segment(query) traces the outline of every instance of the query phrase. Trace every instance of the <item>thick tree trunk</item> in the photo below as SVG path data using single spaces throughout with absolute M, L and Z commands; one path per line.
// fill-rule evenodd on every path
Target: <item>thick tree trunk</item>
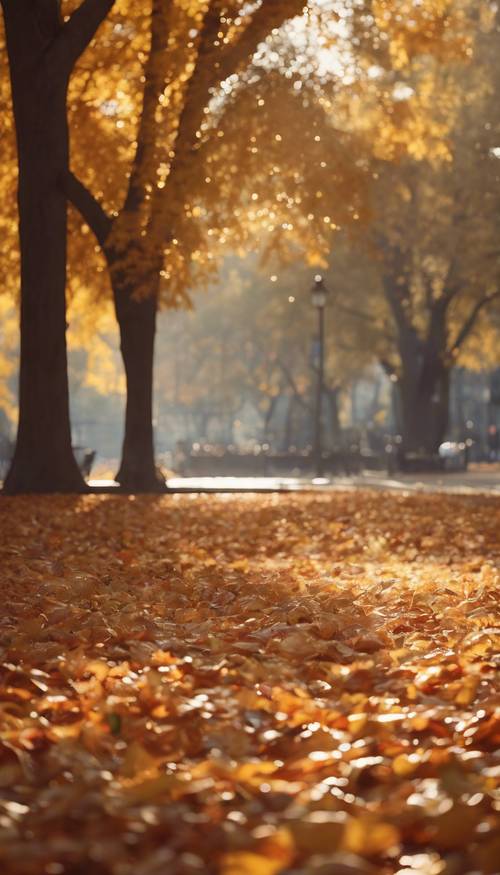
M 446 434 L 449 418 L 449 385 L 450 379 L 449 370 L 439 362 L 425 368 L 426 378 L 415 378 L 410 374 L 404 375 L 399 383 L 403 431 L 403 447 L 405 452 L 416 452 L 428 455 L 436 454 Z
M 18 435 L 13 460 L 3 488 L 10 493 L 33 492 L 71 492 L 85 490 L 85 484 L 72 453 L 67 370 L 65 289 L 66 281 L 66 198 L 60 186 L 61 175 L 66 171 L 68 159 L 68 134 L 66 118 L 67 74 L 62 74 L 50 62 L 47 51 L 47 38 L 40 21 L 32 21 L 37 14 L 6 3 L 4 8 L 18 148 L 19 178 L 18 196 L 21 257 L 21 334 Z
M 121 463 L 116 479 L 124 489 L 136 492 L 164 491 L 165 483 L 155 464 L 153 424 L 153 372 L 158 294 L 158 278 L 152 277 L 150 293 L 146 298 L 136 299 L 132 289 L 124 280 L 120 271 L 111 270 L 116 315 L 120 330 L 121 350 L 126 376 L 127 395 L 124 436 Z

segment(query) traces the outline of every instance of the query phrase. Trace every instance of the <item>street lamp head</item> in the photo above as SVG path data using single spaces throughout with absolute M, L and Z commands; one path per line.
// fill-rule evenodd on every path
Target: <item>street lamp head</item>
M 314 283 L 311 290 L 311 295 L 312 303 L 315 308 L 322 309 L 326 306 L 328 295 L 328 290 L 324 284 L 322 276 L 318 274 L 314 279 Z

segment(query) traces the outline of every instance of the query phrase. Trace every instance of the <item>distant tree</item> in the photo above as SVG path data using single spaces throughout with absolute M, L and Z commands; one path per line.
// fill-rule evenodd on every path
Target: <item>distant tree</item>
M 459 56 L 437 61 L 429 57 L 378 73 L 385 82 L 383 117 L 380 137 L 375 141 L 372 219 L 354 248 L 348 246 L 336 267 L 341 264 L 354 316 L 361 329 L 371 323 L 371 346 L 395 384 L 405 450 L 435 453 L 448 428 L 450 371 L 457 363 L 492 363 L 499 323 L 490 317 L 500 297 L 500 182 L 498 106 L 498 62 L 493 50 L 499 32 L 492 5 L 482 3 L 482 16 L 471 19 L 478 27 L 462 60 Z
M 167 319 L 160 335 L 157 356 L 158 406 L 166 411 L 184 411 L 186 417 L 196 417 L 193 429 L 198 439 L 224 420 L 237 418 L 246 406 L 252 406 L 261 425 L 255 429 L 254 437 L 263 441 L 273 440 L 275 446 L 280 448 L 297 442 L 293 424 L 299 421 L 304 424 L 304 443 L 311 441 L 314 406 L 315 373 L 312 348 L 317 322 L 309 299 L 314 271 L 304 264 L 287 268 L 258 265 L 257 258 L 227 259 L 215 286 L 195 297 L 195 311 Z M 332 302 L 326 313 L 327 351 L 324 409 L 325 432 L 330 443 L 340 444 L 339 404 L 341 393 L 374 361 L 372 351 L 365 354 L 356 345 L 356 328 L 336 300 L 332 288 Z

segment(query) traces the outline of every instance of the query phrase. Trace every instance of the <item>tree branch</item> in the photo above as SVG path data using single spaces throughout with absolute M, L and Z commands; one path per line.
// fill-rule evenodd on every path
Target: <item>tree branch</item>
M 383 358 L 379 358 L 379 363 L 383 370 L 389 378 L 398 376 L 397 370 L 387 359 L 382 357 Z
M 377 323 L 375 316 L 371 314 L 346 305 L 339 301 L 336 302 L 336 307 L 349 315 L 369 323 L 372 327 L 379 335 L 392 342 L 395 340 L 394 335 L 389 332 L 384 326 L 380 327 Z
M 131 170 L 127 194 L 124 206 L 125 211 L 137 210 L 141 205 L 146 193 L 146 184 L 152 180 L 147 177 L 155 173 L 156 168 L 152 166 L 157 145 L 156 140 L 157 129 L 156 118 L 159 99 L 165 87 L 168 54 L 167 47 L 169 28 L 168 16 L 172 9 L 172 3 L 166 4 L 164 0 L 153 0 L 151 10 L 151 40 L 149 53 L 144 70 L 145 80 L 141 112 L 136 140 L 137 144 Z
M 295 381 L 289 369 L 282 360 L 279 356 L 276 359 L 278 364 L 281 369 L 286 381 L 288 382 L 297 401 L 297 402 L 307 410 L 311 409 L 309 404 L 303 399 L 299 391 Z
M 337 300 L 336 303 L 336 307 L 346 313 L 362 320 L 367 321 L 372 324 L 374 323 L 375 319 L 373 315 L 364 312 L 352 307 L 345 305 L 341 302 Z
M 68 73 L 72 70 L 77 60 L 91 41 L 100 25 L 114 5 L 115 0 L 82 0 L 82 2 L 62 28 L 52 45 L 51 53 L 65 66 Z
M 303 398 L 298 388 L 292 373 L 280 356 L 278 355 L 275 359 L 286 381 L 290 387 L 294 396 L 299 404 L 310 411 L 310 406 Z M 266 357 L 267 350 L 257 338 L 254 342 L 256 348 Z
M 263 0 L 262 4 L 252 17 L 251 21 L 235 42 L 230 44 L 223 54 L 220 62 L 214 70 L 214 85 L 224 81 L 228 76 L 238 72 L 241 65 L 247 63 L 251 60 L 260 44 L 264 42 L 271 32 L 301 13 L 307 4 L 302 0 L 293 0 L 293 2 L 277 2 L 277 0 Z
M 172 220 L 173 216 L 169 215 L 175 189 L 184 172 L 188 172 L 192 177 L 194 148 L 198 144 L 196 133 L 203 120 L 205 107 L 210 97 L 211 81 L 211 74 L 214 64 L 212 57 L 216 36 L 220 26 L 220 11 L 218 2 L 212 2 L 205 14 L 198 40 L 197 57 L 195 67 L 187 84 L 182 108 L 179 116 L 176 135 L 172 150 L 174 154 L 170 167 L 166 186 L 162 189 L 155 187 L 153 191 L 151 213 L 148 233 L 159 238 L 169 234 L 173 236 Z M 153 137 L 157 136 L 157 126 L 154 120 Z
M 64 190 L 68 199 L 79 212 L 94 234 L 100 246 L 104 247 L 112 227 L 113 221 L 107 214 L 101 205 L 83 183 L 69 170 L 63 180 L 63 184 Z
M 218 46 L 217 35 L 220 29 L 224 5 L 220 0 L 211 0 L 199 36 L 197 62 L 187 86 L 183 108 L 180 115 L 174 150 L 175 156 L 171 165 L 167 185 L 161 190 L 155 189 L 150 230 L 154 234 L 169 227 L 168 216 L 169 205 L 172 199 L 172 190 L 177 186 L 177 177 L 182 177 L 187 161 L 191 175 L 194 152 L 200 142 L 196 135 L 205 116 L 204 111 L 215 88 L 231 75 L 237 72 L 252 59 L 257 48 L 271 32 L 302 11 L 305 5 L 304 0 L 281 2 L 277 0 L 264 0 L 238 39 L 222 52 Z
M 449 354 L 452 355 L 457 352 L 463 343 L 467 338 L 471 332 L 482 309 L 494 300 L 500 298 L 500 291 L 487 295 L 478 301 L 472 309 L 469 315 L 465 321 L 455 340 L 450 349 Z

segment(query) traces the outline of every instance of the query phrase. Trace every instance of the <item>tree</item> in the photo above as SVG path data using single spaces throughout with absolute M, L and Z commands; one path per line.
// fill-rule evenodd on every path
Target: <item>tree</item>
M 283 24 L 303 12 L 303 0 L 265 0 L 254 7 L 214 0 L 203 3 L 152 3 L 149 47 L 143 47 L 144 62 L 140 70 L 144 83 L 134 134 L 130 170 L 125 169 L 122 202 L 109 210 L 91 192 L 88 169 L 80 161 L 66 183 L 68 195 L 91 227 L 104 254 L 112 286 L 127 380 L 127 408 L 122 463 L 116 479 L 131 489 L 161 487 L 155 467 L 151 419 L 154 338 L 159 301 L 172 305 L 184 301 L 188 286 L 214 272 L 217 247 L 248 239 L 257 228 L 264 229 L 271 247 L 279 244 L 273 230 L 281 225 L 292 230 L 290 202 L 283 192 L 285 180 L 295 175 L 292 207 L 299 203 L 298 189 L 309 192 L 322 174 L 325 187 L 345 191 L 332 212 L 348 220 L 360 171 L 344 155 L 338 177 L 326 171 L 326 151 L 315 125 L 329 121 L 313 89 L 302 95 L 294 86 L 312 75 L 310 56 L 304 55 L 302 70 L 290 41 L 283 56 L 272 50 Z M 277 103 L 266 99 L 274 94 L 283 95 L 292 111 L 290 124 L 281 106 L 273 118 L 271 110 Z M 297 211 L 311 238 L 315 222 L 326 228 L 324 211 L 312 221 Z M 329 125 L 332 140 L 337 136 L 344 146 L 345 136 Z M 255 175 L 264 183 L 264 193 L 254 186 Z M 287 150 L 284 142 L 292 140 L 291 131 L 296 135 L 292 148 Z M 348 164 L 350 175 L 350 186 L 342 169 Z M 249 119 L 249 108 L 258 114 Z
M 124 202 L 116 217 L 109 216 L 87 188 L 73 176 L 68 177 L 67 193 L 92 229 L 104 253 L 112 286 L 127 381 L 127 405 L 122 462 L 116 479 L 129 489 L 154 488 L 159 483 L 154 460 L 152 420 L 153 353 L 157 311 L 166 246 L 174 244 L 189 211 L 189 203 L 196 198 L 198 185 L 205 185 L 202 162 L 198 159 L 200 132 L 215 93 L 222 83 L 248 64 L 258 47 L 270 32 L 302 9 L 302 0 L 274 3 L 264 2 L 255 11 L 239 16 L 240 4 L 214 2 L 188 5 L 155 1 L 151 5 L 150 46 L 144 66 L 144 87 L 134 153 Z M 183 54 L 180 48 L 187 35 L 187 48 Z
M 499 133 L 496 118 L 498 65 L 491 48 L 498 36 L 489 4 L 483 4 L 483 16 L 476 22 L 474 9 L 469 9 L 467 21 L 477 26 L 476 34 L 455 51 L 449 43 L 446 58 L 425 55 L 411 58 L 404 54 L 398 63 L 371 72 L 378 96 L 375 112 L 380 112 L 379 135 L 375 140 L 371 167 L 374 178 L 371 220 L 342 264 L 348 278 L 353 315 L 361 327 L 371 320 L 373 349 L 395 384 L 405 450 L 435 454 L 448 428 L 450 370 L 456 363 L 469 359 L 475 332 L 482 331 L 483 362 L 487 326 L 482 316 L 499 299 L 500 259 L 500 193 L 498 163 L 495 151 Z M 370 107 L 370 87 L 365 86 L 364 105 Z M 352 262 L 359 262 L 361 253 L 365 261 L 362 272 Z
M 113 4 L 113 0 L 84 0 L 67 22 L 62 21 L 58 0 L 2 0 L 9 60 L 19 168 L 18 196 L 21 261 L 21 331 L 19 421 L 15 454 L 3 488 L 9 492 L 78 491 L 85 487 L 72 453 L 67 374 L 65 285 L 66 281 L 66 198 L 62 184 L 69 163 L 69 147 L 66 111 L 66 96 L 70 77 L 75 64 Z

